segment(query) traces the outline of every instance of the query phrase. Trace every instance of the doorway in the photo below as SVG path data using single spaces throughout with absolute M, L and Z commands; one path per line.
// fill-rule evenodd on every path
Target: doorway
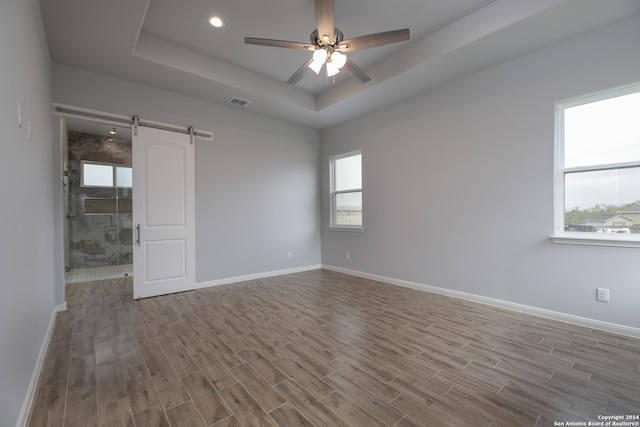
M 132 209 L 133 197 L 131 128 L 73 118 L 65 118 L 66 138 L 62 138 L 66 172 L 64 192 L 66 217 L 65 224 L 65 280 L 66 284 L 133 276 L 133 254 Z
M 183 127 L 98 111 L 54 104 L 55 115 L 59 117 L 64 196 L 65 284 L 123 278 L 136 299 L 195 289 L 195 139 L 213 140 L 213 134 L 198 130 L 191 126 Z

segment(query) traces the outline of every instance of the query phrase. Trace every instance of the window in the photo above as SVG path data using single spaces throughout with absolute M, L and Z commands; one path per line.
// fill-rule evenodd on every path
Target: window
M 640 85 L 590 96 L 557 104 L 556 171 L 555 185 L 556 195 L 555 235 L 553 239 L 565 243 L 583 243 L 634 246 L 640 246 Z
M 132 167 L 124 167 L 118 166 L 115 167 L 116 177 L 116 183 L 117 187 L 126 188 L 132 188 Z
M 83 161 L 81 168 L 81 186 L 86 187 L 109 187 L 132 188 L 132 168 L 110 164 L 98 163 Z
M 91 187 L 113 187 L 114 180 L 113 173 L 113 167 L 110 165 L 87 163 L 82 163 L 82 186 Z
M 362 155 L 361 151 L 356 151 L 331 157 L 331 227 L 349 229 L 362 229 Z

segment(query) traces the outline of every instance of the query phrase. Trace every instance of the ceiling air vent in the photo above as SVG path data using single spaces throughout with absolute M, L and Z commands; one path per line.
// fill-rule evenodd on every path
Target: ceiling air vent
M 229 98 L 228 102 L 240 106 L 244 106 L 248 105 L 251 101 L 237 97 L 234 97 L 230 99 Z

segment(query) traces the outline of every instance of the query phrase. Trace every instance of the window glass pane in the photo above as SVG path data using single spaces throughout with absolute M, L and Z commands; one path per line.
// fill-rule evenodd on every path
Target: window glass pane
M 123 187 L 132 188 L 132 168 L 128 167 L 116 167 L 116 182 L 118 187 Z
M 353 193 L 348 193 L 336 194 L 335 209 L 335 221 L 336 225 L 362 225 L 362 192 L 355 192 Z
M 621 232 L 640 233 L 640 167 L 569 173 L 565 174 L 565 231 L 612 232 L 617 229 L 625 229 Z
M 636 161 L 640 160 L 640 92 L 617 97 L 564 109 L 564 139 L 565 167 L 587 166 Z
M 356 189 L 362 189 L 362 157 L 361 153 L 356 155 L 338 159 L 335 160 L 335 191 L 340 191 Z
M 84 163 L 83 165 L 82 176 L 83 186 L 113 187 L 113 167 L 109 165 L 103 165 Z

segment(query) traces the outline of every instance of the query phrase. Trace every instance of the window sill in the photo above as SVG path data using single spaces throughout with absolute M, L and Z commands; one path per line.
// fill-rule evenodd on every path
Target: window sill
M 329 230 L 340 231 L 346 231 L 359 232 L 363 232 L 363 227 L 356 227 L 336 226 L 331 226 L 330 225 Z
M 633 247 L 640 248 L 640 235 L 619 235 L 612 239 L 611 234 L 579 233 L 565 233 L 560 235 L 554 235 L 550 237 L 553 243 L 563 244 L 584 245 L 600 246 L 619 247 Z

